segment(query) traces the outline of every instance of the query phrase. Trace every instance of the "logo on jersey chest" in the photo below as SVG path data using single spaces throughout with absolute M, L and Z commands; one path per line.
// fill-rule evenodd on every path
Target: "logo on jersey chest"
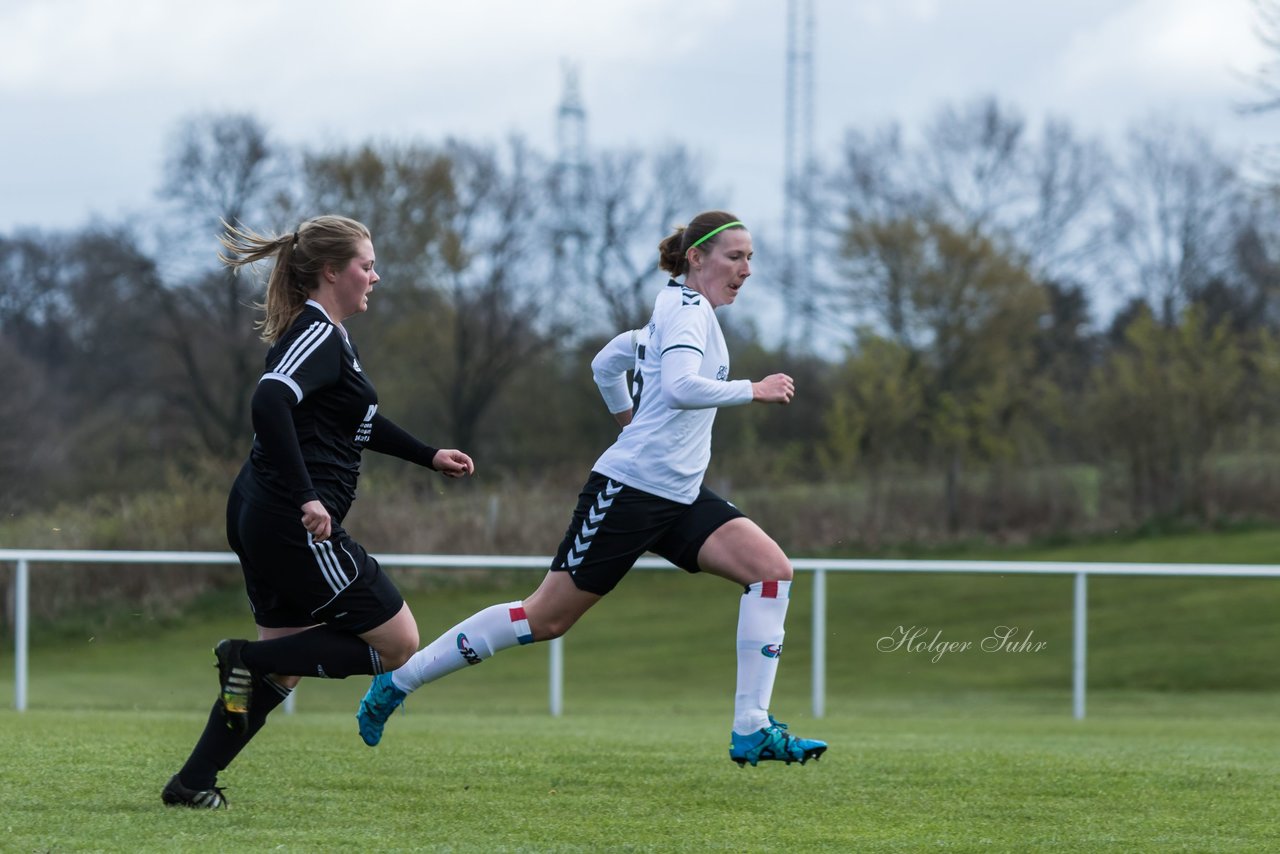
M 367 443 L 370 438 L 372 430 L 372 421 L 377 412 L 378 404 L 374 403 L 369 406 L 364 418 L 357 429 L 354 441 L 358 443 Z
M 727 380 L 728 374 L 728 365 L 721 365 L 716 372 L 716 380 L 723 381 Z

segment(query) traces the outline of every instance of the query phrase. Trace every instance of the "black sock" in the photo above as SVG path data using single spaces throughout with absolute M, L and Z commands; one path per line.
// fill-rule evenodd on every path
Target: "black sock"
M 246 732 L 238 733 L 228 727 L 220 701 L 215 701 L 204 730 L 190 756 L 178 774 L 181 783 L 191 789 L 206 790 L 214 786 L 219 772 L 225 769 L 264 724 L 268 714 L 286 698 L 290 691 L 268 677 L 259 677 L 254 680 L 253 698 L 248 716 Z
M 322 625 L 292 635 L 266 640 L 250 642 L 243 647 L 240 658 L 253 672 L 341 679 L 353 675 L 373 675 L 383 672 L 378 652 L 357 636 Z

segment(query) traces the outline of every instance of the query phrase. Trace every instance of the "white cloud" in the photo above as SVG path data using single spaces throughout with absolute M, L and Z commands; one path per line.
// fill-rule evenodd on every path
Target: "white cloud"
M 1076 34 L 1056 65 L 1066 86 L 1077 91 L 1096 91 L 1119 87 L 1177 96 L 1190 90 L 1198 92 L 1222 89 L 1225 76 L 1257 66 L 1266 53 L 1253 30 L 1252 6 L 1242 0 L 1215 3 L 1202 0 L 1143 0 L 1118 9 L 1091 28 Z
M 10 156 L 0 166 L 0 231 L 16 222 L 70 220 L 89 209 L 111 212 L 125 200 L 138 204 L 157 180 L 166 136 L 182 117 L 201 112 L 249 111 L 284 141 L 319 146 L 380 139 L 437 141 L 449 135 L 490 142 L 517 131 L 545 150 L 552 147 L 563 60 L 579 65 L 591 145 L 648 147 L 675 140 L 708 157 L 711 183 L 754 198 L 759 211 L 776 207 L 781 179 L 786 0 L 377 0 L 358 4 L 343 0 L 222 0 L 216 3 L 176 3 L 171 0 L 0 0 L 0 138 Z M 1113 129 L 1153 113 L 1179 109 L 1237 135 L 1248 121 L 1231 115 L 1232 101 L 1250 93 L 1242 78 L 1266 58 L 1253 30 L 1251 0 L 1080 0 L 1050 5 L 1011 0 L 815 0 L 816 144 L 825 157 L 847 129 L 900 120 L 908 129 L 927 121 L 941 105 L 992 95 L 1035 118 L 1047 113 L 1071 120 L 1083 131 Z
M 573 0 L 484 0 L 480 2 L 433 2 L 394 0 L 358 4 L 336 0 L 315 0 L 309 3 L 230 0 L 214 4 L 176 3 L 157 0 L 100 3 L 93 0 L 49 0 L 0 5 L 0 91 L 38 90 L 57 95 L 93 94 L 121 87 L 273 85 L 260 71 L 265 64 L 291 82 L 317 78 L 331 79 L 336 69 L 357 80 L 396 74 L 431 74 L 438 83 L 464 86 L 474 77 L 516 80 L 554 44 L 557 51 L 584 58 L 616 61 L 642 55 L 651 62 L 666 52 L 684 53 L 706 44 L 708 32 L 734 13 L 729 0 L 689 4 L 636 0 L 584 3 Z
M 929 22 L 939 18 L 939 0 L 911 0 L 906 5 L 908 12 L 916 21 L 923 22 Z
M 212 76 L 228 59 L 218 55 L 228 49 L 231 19 L 216 14 L 216 7 L 164 4 L 155 0 L 139 0 L 129 5 L 56 0 L 52 2 L 18 4 L 0 23 L 6 46 L 0 54 L 0 90 L 13 94 L 37 92 L 54 97 L 93 95 L 126 87 L 150 88 L 159 85 L 177 85 Z

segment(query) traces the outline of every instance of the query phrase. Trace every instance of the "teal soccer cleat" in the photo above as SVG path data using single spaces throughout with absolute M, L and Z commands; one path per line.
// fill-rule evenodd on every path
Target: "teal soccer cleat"
M 731 760 L 743 768 L 748 763 L 755 767 L 761 759 L 782 761 L 789 765 L 794 761 L 803 765 L 810 759 L 818 760 L 827 749 L 827 744 L 823 741 L 799 738 L 790 734 L 785 723 L 778 722 L 770 715 L 770 725 L 748 735 L 733 732 L 729 752 Z
M 382 673 L 374 676 L 372 683 L 361 703 L 356 716 L 361 737 L 368 746 L 376 746 L 380 741 L 385 724 L 390 716 L 404 701 L 408 695 L 394 684 L 389 673 Z

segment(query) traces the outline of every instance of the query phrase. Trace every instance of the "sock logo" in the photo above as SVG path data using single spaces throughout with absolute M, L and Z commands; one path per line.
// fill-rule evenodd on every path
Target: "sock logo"
M 761 651 L 764 656 L 768 658 L 779 658 L 781 654 L 783 645 L 779 643 L 780 644 L 767 644 L 762 647 Z
M 464 632 L 457 635 L 457 646 L 460 653 L 468 665 L 480 664 L 482 660 L 477 652 L 471 646 Z

